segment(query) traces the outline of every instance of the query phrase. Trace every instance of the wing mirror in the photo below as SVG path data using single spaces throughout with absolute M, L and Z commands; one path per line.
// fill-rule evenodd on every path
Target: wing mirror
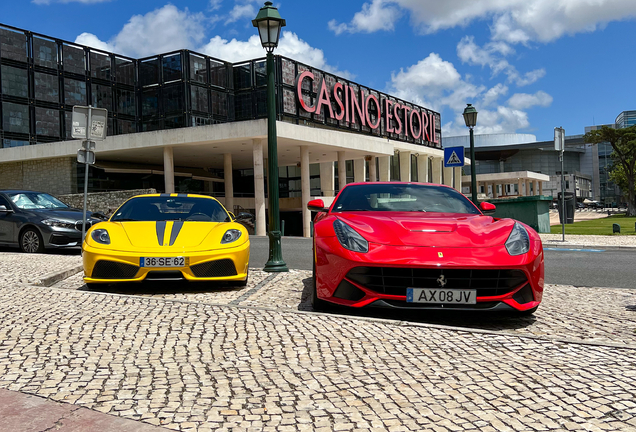
M 13 211 L 12 209 L 8 209 L 5 205 L 0 205 L 0 212 L 8 213 L 12 213 Z
M 324 212 L 328 211 L 328 208 L 326 208 L 322 199 L 316 199 L 308 202 L 307 207 L 310 211 L 320 212 Z
M 239 222 L 242 221 L 250 221 L 255 217 L 250 213 L 245 212 L 241 212 L 236 216 L 235 220 Z
M 494 204 L 486 202 L 482 202 L 479 206 L 481 210 L 484 215 L 492 215 L 494 214 L 496 210 L 496 206 Z

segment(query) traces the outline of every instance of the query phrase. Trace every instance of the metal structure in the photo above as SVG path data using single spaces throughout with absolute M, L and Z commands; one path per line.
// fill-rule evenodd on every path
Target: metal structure
M 554 132 L 554 136 L 555 150 L 560 152 L 559 155 L 559 159 L 561 163 L 561 210 L 562 218 L 561 216 L 562 228 L 562 241 L 565 242 L 565 226 L 567 215 L 567 211 L 565 205 L 565 183 L 564 162 L 565 140 L 565 130 L 561 127 L 555 127 Z
M 470 129 L 470 143 L 471 171 L 471 193 L 473 204 L 478 205 L 477 192 L 476 169 L 475 153 L 474 142 L 474 134 L 473 129 L 476 125 L 478 112 L 471 104 L 467 104 L 467 106 L 464 111 L 463 114 L 466 126 Z
M 268 234 L 269 240 L 269 258 L 263 271 L 274 272 L 287 272 L 288 268 L 282 257 L 279 204 L 278 183 L 279 183 L 276 122 L 277 118 L 275 92 L 275 74 L 273 50 L 277 47 L 281 28 L 287 24 L 268 0 L 260 10 L 256 18 L 252 21 L 254 26 L 258 28 L 262 44 L 267 52 L 267 107 L 268 129 L 268 172 L 269 230 Z

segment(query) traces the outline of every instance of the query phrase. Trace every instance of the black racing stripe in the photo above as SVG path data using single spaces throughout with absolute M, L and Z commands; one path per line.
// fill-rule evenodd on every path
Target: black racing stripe
M 159 195 L 161 196 L 159 197 L 170 197 L 171 195 L 172 194 L 164 193 Z
M 177 197 L 187 197 L 188 195 L 189 194 L 179 193 L 178 192 Z
M 175 221 L 172 227 L 170 241 L 169 246 L 173 246 L 181 230 L 184 223 L 183 221 Z
M 163 246 L 165 232 L 166 226 L 166 221 L 157 221 L 156 224 L 156 230 L 159 246 Z

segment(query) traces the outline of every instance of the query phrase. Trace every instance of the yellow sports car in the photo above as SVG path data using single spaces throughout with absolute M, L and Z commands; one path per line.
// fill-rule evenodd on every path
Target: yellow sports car
M 148 280 L 228 281 L 235 286 L 247 285 L 250 248 L 248 231 L 237 220 L 251 218 L 250 213 L 242 213 L 236 218 L 230 213 L 214 198 L 190 194 L 153 194 L 133 197 L 124 203 L 107 222 L 101 222 L 88 230 L 83 245 L 84 280 L 88 286 L 100 283 L 134 282 Z

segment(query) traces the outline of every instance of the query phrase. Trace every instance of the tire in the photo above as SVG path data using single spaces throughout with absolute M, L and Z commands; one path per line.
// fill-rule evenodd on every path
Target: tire
M 88 289 L 95 290 L 100 289 L 98 288 L 102 287 L 106 286 L 106 284 L 90 283 L 85 283 L 85 284 Z
M 311 304 L 314 311 L 320 312 L 324 312 L 328 311 L 330 306 L 328 302 L 320 299 L 317 297 L 316 282 L 316 266 L 314 261 L 313 267 L 313 271 L 312 275 L 313 285 L 312 289 Z
M 45 249 L 43 240 L 41 234 L 36 229 L 32 228 L 27 228 L 21 233 L 20 238 L 20 249 L 25 253 L 43 253 Z
M 534 308 L 523 311 L 521 311 L 517 312 L 517 316 L 525 317 L 526 316 L 531 316 L 535 313 L 538 308 L 538 306 L 535 306 Z

